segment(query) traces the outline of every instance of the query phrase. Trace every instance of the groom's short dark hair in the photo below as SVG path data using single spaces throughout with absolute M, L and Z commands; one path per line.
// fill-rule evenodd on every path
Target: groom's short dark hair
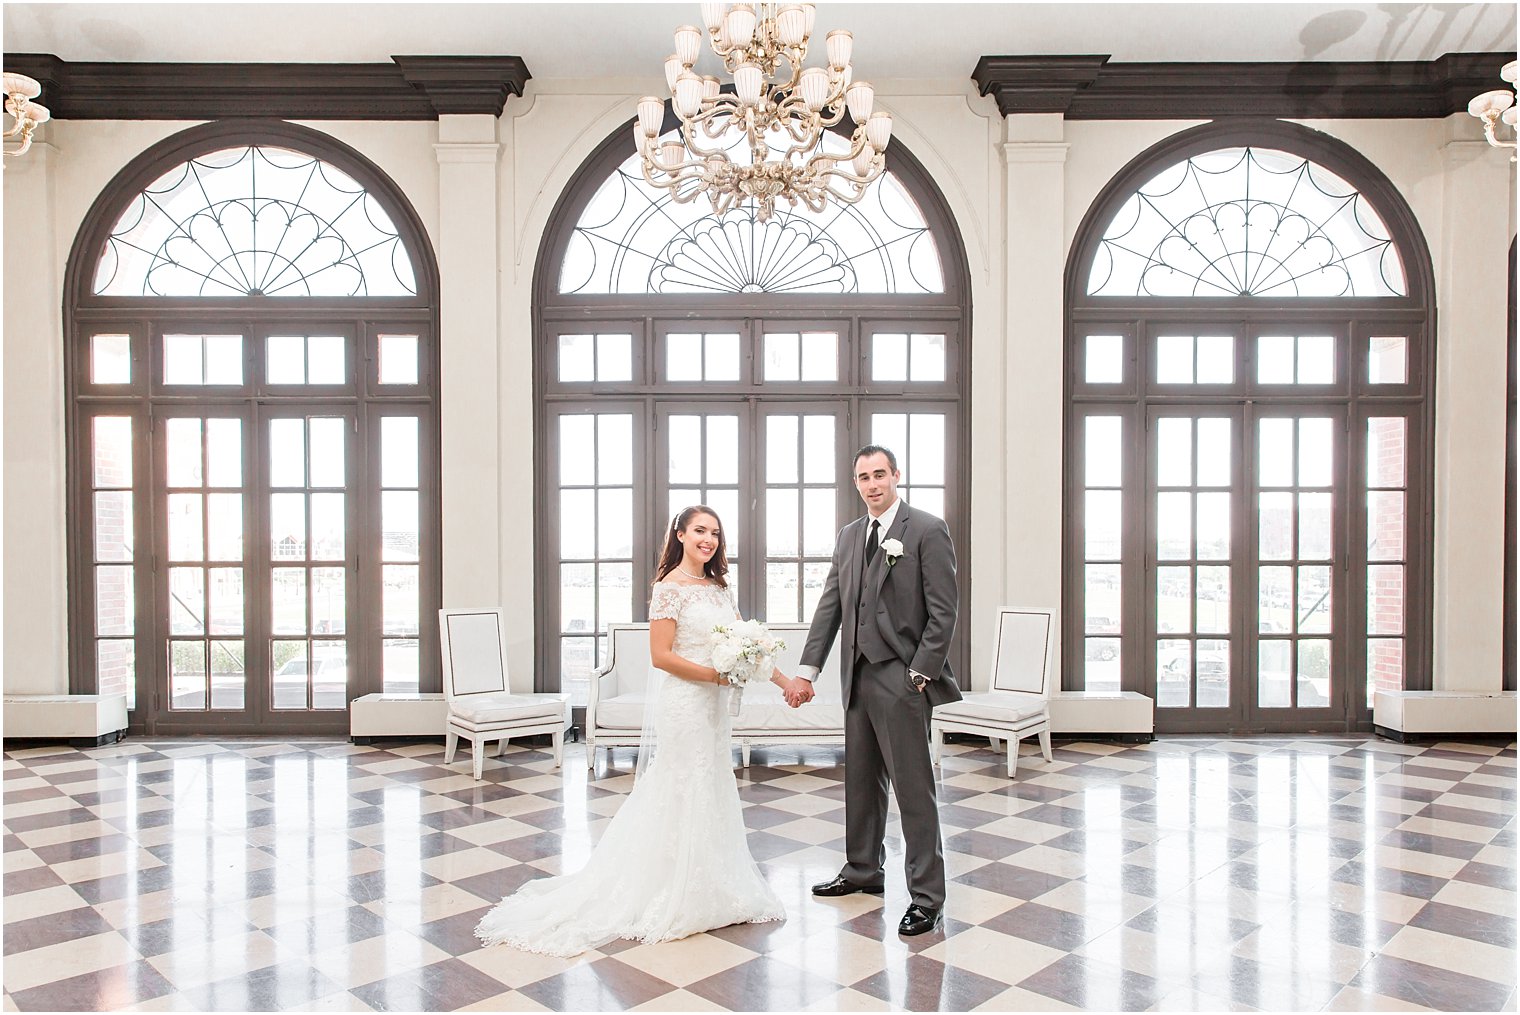
M 896 457 L 891 450 L 883 446 L 875 444 L 869 444 L 860 448 L 855 454 L 852 460 L 852 470 L 861 458 L 871 456 L 879 453 L 885 455 L 893 472 L 898 472 L 898 465 Z

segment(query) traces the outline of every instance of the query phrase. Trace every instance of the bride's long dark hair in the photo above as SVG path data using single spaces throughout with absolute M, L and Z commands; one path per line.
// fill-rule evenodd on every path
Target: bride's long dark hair
M 684 544 L 677 538 L 678 534 L 684 534 L 694 516 L 704 514 L 713 518 L 718 524 L 717 549 L 704 567 L 704 575 L 720 587 L 727 588 L 726 575 L 728 571 L 725 530 L 716 512 L 706 505 L 693 505 L 684 509 L 673 519 L 655 569 L 655 583 L 662 581 L 668 574 L 677 569 L 684 557 Z

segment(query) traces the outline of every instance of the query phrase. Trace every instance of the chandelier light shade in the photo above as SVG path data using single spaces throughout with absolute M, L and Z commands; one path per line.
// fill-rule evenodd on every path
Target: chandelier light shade
M 1496 147 L 1516 148 L 1515 130 L 1517 119 L 1516 93 L 1517 61 L 1510 61 L 1500 70 L 1500 77 L 1510 84 L 1511 88 L 1491 90 L 1474 97 L 1468 104 L 1469 114 L 1483 121 L 1485 135 L 1489 143 Z M 1501 122 L 1511 129 L 1511 138 L 1506 141 L 1497 136 L 1498 126 Z M 1510 161 L 1516 161 L 1513 155 Z
M 666 100 L 650 95 L 638 100 L 635 136 L 644 178 L 683 204 L 705 195 L 718 215 L 753 200 L 758 221 L 768 221 L 778 200 L 820 213 L 830 200 L 853 205 L 883 172 L 893 122 L 887 113 L 874 111 L 874 89 L 866 81 L 852 81 L 853 36 L 846 30 L 830 31 L 825 41 L 826 66 L 803 67 L 817 14 L 812 3 L 701 3 L 702 28 L 685 24 L 674 31 L 674 52 L 663 61 L 671 105 L 680 122 L 680 139 L 660 139 Z M 823 132 L 840 123 L 847 111 L 855 126 L 847 152 L 823 152 Z M 697 72 L 704 37 L 733 80 L 732 93 L 725 92 L 718 77 Z
M 36 127 L 50 119 L 50 112 L 45 106 L 30 101 L 40 94 L 41 88 L 37 81 L 25 75 L 7 71 L 2 73 L 5 96 L 4 109 L 9 121 L 4 129 L 5 155 L 23 155 L 31 146 L 33 133 Z

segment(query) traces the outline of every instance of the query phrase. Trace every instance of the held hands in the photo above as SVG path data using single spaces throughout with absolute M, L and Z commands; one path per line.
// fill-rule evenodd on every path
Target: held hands
M 783 693 L 788 705 L 796 709 L 814 698 L 814 690 L 811 682 L 801 677 L 792 677 L 783 688 Z

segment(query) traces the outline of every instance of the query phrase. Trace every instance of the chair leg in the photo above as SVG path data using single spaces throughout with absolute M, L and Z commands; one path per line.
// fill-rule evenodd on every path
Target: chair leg
M 751 745 L 746 741 L 741 744 L 741 765 L 744 769 L 750 767 L 751 755 Z
M 495 753 L 495 757 L 502 757 L 505 753 L 509 738 L 504 735 L 497 743 L 497 749 Z
M 596 764 L 596 746 L 594 742 L 588 739 L 586 742 L 585 747 L 588 771 L 594 771 Z
M 990 748 L 993 753 L 997 753 L 1000 749 L 1000 745 L 1001 741 L 997 738 L 989 736 Z
M 458 734 L 449 728 L 446 732 L 446 744 L 444 764 L 447 765 L 453 762 L 456 752 L 459 738 Z
M 484 743 L 479 739 L 472 739 L 473 774 L 476 781 L 480 781 L 482 777 L 484 756 Z
M 552 733 L 554 768 L 559 769 L 562 765 L 564 732 L 562 730 Z
M 936 766 L 940 766 L 943 742 L 943 729 L 937 724 L 931 722 L 931 741 L 930 739 L 932 763 Z
M 1048 763 L 1052 762 L 1053 758 L 1051 744 L 1051 735 L 1049 730 L 1046 729 L 1039 732 L 1038 739 L 1044 759 Z
M 1007 775 L 1010 780 L 1015 777 L 1019 752 L 1019 740 L 1014 738 L 1007 739 Z

